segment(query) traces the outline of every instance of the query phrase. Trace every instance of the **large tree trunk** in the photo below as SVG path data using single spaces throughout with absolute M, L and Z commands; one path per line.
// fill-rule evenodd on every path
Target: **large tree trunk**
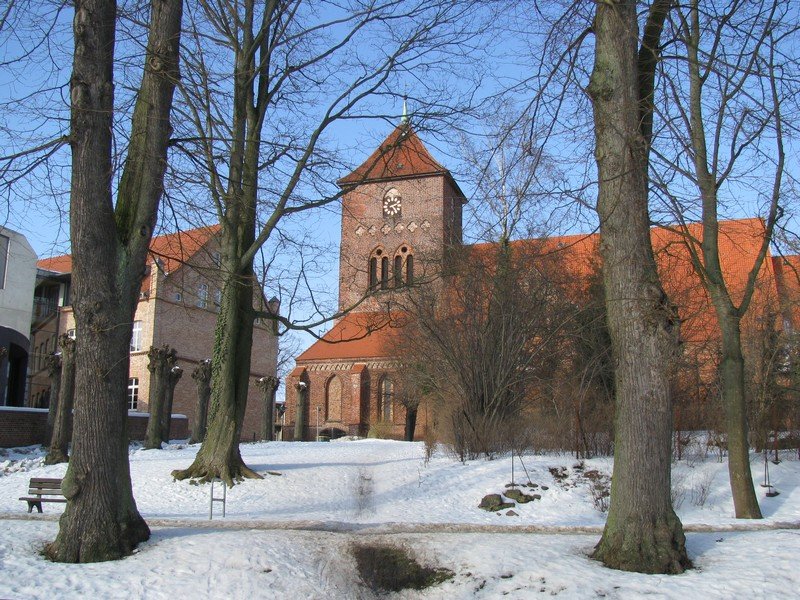
M 172 471 L 173 477 L 180 480 L 189 478 L 209 481 L 214 478 L 220 478 L 229 486 L 243 478 L 262 478 L 259 474 L 247 467 L 240 456 L 239 445 L 247 400 L 254 315 L 252 304 L 253 294 L 253 283 L 252 268 L 248 268 L 241 277 L 228 277 L 223 291 L 221 304 L 216 326 L 214 352 L 212 364 L 212 397 L 209 418 L 209 427 L 202 445 L 189 469 Z M 227 273 L 231 273 L 230 264 L 224 264 Z M 234 255 L 228 247 L 225 257 Z
M 614 465 L 610 509 L 603 535 L 593 555 L 611 568 L 650 573 L 679 573 L 689 566 L 682 526 L 670 503 L 670 478 L 672 409 L 668 374 L 678 343 L 678 319 L 660 285 L 651 246 L 648 215 L 647 140 L 641 129 L 640 107 L 642 98 L 637 54 L 638 32 L 635 0 L 598 3 L 594 27 L 596 39 L 595 63 L 588 91 L 593 101 L 596 142 L 595 154 L 599 176 L 598 208 L 608 324 L 615 361 L 616 409 Z
M 197 403 L 196 416 L 190 440 L 191 444 L 199 443 L 203 441 L 206 433 L 208 409 L 211 392 L 211 361 L 207 359 L 201 362 L 193 371 L 192 376 L 196 383 L 197 389 Z
M 73 263 L 72 290 L 73 308 L 79 335 L 75 342 L 76 392 L 72 453 L 62 489 L 67 501 L 56 539 L 46 547 L 47 556 L 59 562 L 92 562 L 117 559 L 131 552 L 139 543 L 149 538 L 149 528 L 138 512 L 132 493 L 128 456 L 127 413 L 126 395 L 132 323 L 162 188 L 170 130 L 169 117 L 176 78 L 182 4 L 179 0 L 159 0 L 152 3 L 145 67 L 132 118 L 131 139 L 115 206 L 112 200 L 113 163 L 112 158 L 114 46 L 116 11 L 113 0 L 76 0 L 74 22 L 75 50 L 70 90 L 72 167 L 70 220 Z
M 68 445 L 72 434 L 73 410 L 75 391 L 75 344 L 74 340 L 63 334 L 59 340 L 61 350 L 60 373 L 60 388 L 57 393 L 58 399 L 49 450 L 43 462 L 47 465 L 68 462 Z

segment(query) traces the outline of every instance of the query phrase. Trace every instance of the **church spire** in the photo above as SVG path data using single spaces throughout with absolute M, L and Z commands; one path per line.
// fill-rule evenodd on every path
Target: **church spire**
M 409 118 L 407 108 L 407 98 L 404 94 L 403 99 L 403 104 L 401 120 L 400 121 L 401 125 L 407 125 L 409 121 Z

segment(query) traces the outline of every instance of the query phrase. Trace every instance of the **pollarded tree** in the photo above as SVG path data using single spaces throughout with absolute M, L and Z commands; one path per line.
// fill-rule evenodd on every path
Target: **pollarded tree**
M 610 507 L 603 535 L 592 556 L 613 568 L 650 573 L 679 573 L 689 566 L 682 526 L 671 505 L 670 464 L 671 460 L 672 410 L 669 381 L 670 367 L 678 348 L 678 318 L 660 284 L 651 244 L 648 205 L 649 150 L 652 134 L 653 89 L 661 34 L 672 0 L 654 0 L 650 5 L 640 43 L 635 0 L 617 0 L 597 4 L 593 28 L 595 39 L 594 66 L 587 91 L 593 102 L 598 188 L 597 209 L 600 220 L 601 250 L 608 325 L 614 358 L 616 402 L 614 464 Z
M 341 191 L 332 192 L 330 186 L 343 162 L 337 154 L 322 150 L 335 123 L 361 116 L 360 108 L 372 95 L 389 95 L 401 73 L 424 69 L 428 75 L 424 97 L 430 113 L 445 114 L 458 92 L 435 78 L 451 51 L 476 38 L 475 4 L 456 0 L 381 0 L 377 2 L 259 2 L 247 0 L 236 5 L 202 2 L 188 14 L 195 27 L 187 41 L 187 81 L 182 87 L 182 110 L 188 127 L 177 142 L 186 152 L 187 164 L 196 168 L 189 179 L 205 184 L 213 206 L 197 208 L 215 215 L 221 225 L 221 268 L 225 275 L 212 360 L 212 394 L 207 435 L 192 465 L 172 473 L 177 479 L 221 477 L 229 486 L 241 477 L 261 477 L 243 463 L 238 447 L 248 394 L 253 324 L 256 318 L 276 319 L 277 315 L 252 303 L 260 294 L 254 275 L 253 262 L 265 242 L 284 235 L 278 224 L 300 212 L 321 207 L 337 199 Z M 294 326 L 288 319 L 280 320 L 285 327 Z
M 149 528 L 138 511 L 132 493 L 128 456 L 126 391 L 130 337 L 147 254 L 161 194 L 171 127 L 169 123 L 173 92 L 178 75 L 178 55 L 182 6 L 181 0 L 154 0 L 151 5 L 144 69 L 133 112 L 130 141 L 121 179 L 113 195 L 114 48 L 117 17 L 115 2 L 108 0 L 79 0 L 75 3 L 73 68 L 70 84 L 71 117 L 69 142 L 72 150 L 70 221 L 73 263 L 72 280 L 72 302 L 76 323 L 76 397 L 71 460 L 61 488 L 67 500 L 56 539 L 45 549 L 48 556 L 59 562 L 93 562 L 121 558 L 150 536 Z
M 190 440 L 191 444 L 202 442 L 205 436 L 209 402 L 211 394 L 211 362 L 208 358 L 199 363 L 192 373 L 192 379 L 195 381 L 197 390 L 197 402 L 196 417 Z
M 44 463 L 48 465 L 68 462 L 68 446 L 72 431 L 73 410 L 75 394 L 75 341 L 64 333 L 59 337 L 60 357 L 54 356 L 52 363 L 58 363 L 59 378 L 59 389 L 52 392 L 56 406 L 50 445 Z M 55 370 L 55 364 L 51 367 Z

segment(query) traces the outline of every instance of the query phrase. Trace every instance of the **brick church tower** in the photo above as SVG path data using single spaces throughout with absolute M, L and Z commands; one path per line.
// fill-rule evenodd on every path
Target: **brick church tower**
M 462 244 L 462 206 L 466 199 L 448 170 L 434 159 L 405 119 L 355 171 L 338 181 L 343 190 L 339 283 L 339 308 L 352 311 L 337 322 L 327 334 L 298 357 L 296 367 L 287 380 L 286 430 L 295 439 L 312 440 L 318 435 L 365 435 L 372 429 L 394 438 L 403 438 L 406 408 L 395 398 L 393 374 L 398 362 L 392 354 L 391 338 L 399 333 L 392 317 L 395 300 L 410 284 L 439 286 L 439 273 L 445 268 L 449 251 Z M 417 424 L 417 436 L 421 436 L 425 426 L 425 413 L 421 409 Z

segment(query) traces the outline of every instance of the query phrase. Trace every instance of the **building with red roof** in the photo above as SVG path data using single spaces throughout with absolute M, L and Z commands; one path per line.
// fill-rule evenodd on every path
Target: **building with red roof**
M 396 313 L 396 299 L 407 284 L 425 282 L 439 298 L 444 285 L 452 285 L 448 264 L 454 255 L 488 250 L 493 246 L 484 244 L 466 247 L 462 244 L 462 206 L 466 198 L 447 169 L 434 159 L 408 123 L 399 125 L 363 164 L 338 182 L 343 189 L 339 295 L 340 310 L 349 311 L 322 338 L 297 357 L 296 366 L 287 381 L 287 423 L 296 439 L 312 439 L 317 435 L 365 435 L 377 424 L 392 437 L 402 438 L 406 410 L 397 400 L 397 338 L 403 335 L 408 316 Z M 693 223 L 684 231 L 662 227 L 652 228 L 651 237 L 661 278 L 671 301 L 678 306 L 684 348 L 690 348 L 705 361 L 702 376 L 713 378 L 718 332 L 716 315 L 692 265 L 690 247 L 698 248 L 702 227 Z M 767 258 L 759 274 L 749 320 L 756 320 L 780 306 L 783 327 L 797 328 L 800 257 Z M 760 218 L 720 222 L 719 242 L 725 279 L 735 301 L 740 300 L 766 230 Z M 512 248 L 559 254 L 577 298 L 599 266 L 599 234 L 513 241 Z M 416 435 L 421 436 L 429 419 L 423 404 L 418 417 Z
M 128 409 L 133 412 L 147 412 L 150 374 L 147 368 L 149 347 L 168 345 L 176 349 L 179 365 L 184 372 L 175 389 L 172 412 L 188 416 L 190 429 L 195 419 L 197 392 L 191 373 L 200 362 L 211 357 L 223 278 L 220 268 L 219 224 L 155 237 L 151 243 L 133 326 L 128 387 Z M 57 350 L 57 339 L 60 334 L 78 335 L 70 303 L 71 255 L 63 255 L 39 260 L 32 329 L 31 354 L 28 373 L 29 407 L 48 407 L 51 390 L 45 360 L 47 356 Z M 242 434 L 242 440 L 260 439 L 265 407 L 264 398 L 255 382 L 264 377 L 276 377 L 278 343 L 274 322 L 258 321 L 254 327 L 250 393 Z M 265 304 L 263 293 L 258 292 L 255 302 Z M 278 310 L 277 304 L 271 304 L 271 310 Z

